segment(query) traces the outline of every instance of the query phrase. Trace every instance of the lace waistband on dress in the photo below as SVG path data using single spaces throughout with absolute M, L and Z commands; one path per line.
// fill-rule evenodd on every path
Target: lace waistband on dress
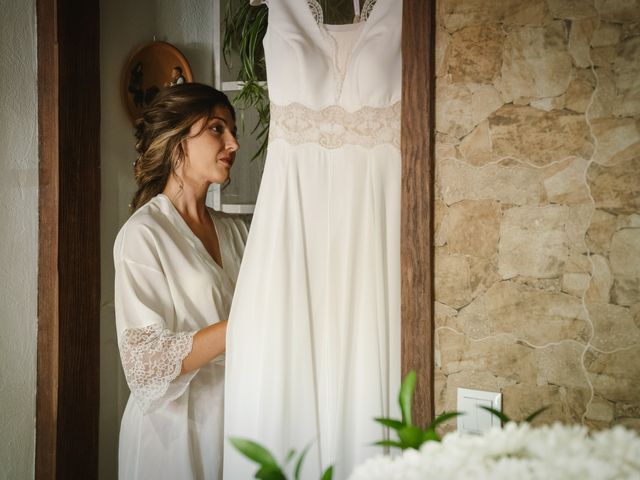
M 291 144 L 315 143 L 329 149 L 339 148 L 345 145 L 357 145 L 370 148 L 378 145 L 391 144 L 400 149 L 400 101 L 388 107 L 364 107 L 351 113 L 339 106 L 332 106 L 319 110 L 314 110 L 298 103 L 294 103 L 284 106 L 271 103 L 269 140 L 281 139 Z

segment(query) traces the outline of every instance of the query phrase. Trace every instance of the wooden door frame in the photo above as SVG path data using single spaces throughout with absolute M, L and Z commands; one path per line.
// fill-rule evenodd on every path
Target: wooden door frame
M 38 316 L 35 479 L 98 478 L 99 375 L 100 279 L 100 146 L 99 0 L 36 0 L 37 45 L 39 166 Z
M 403 69 L 402 82 L 402 125 L 401 142 L 402 164 L 401 231 L 401 264 L 402 358 L 401 362 L 403 376 L 410 370 L 416 370 L 418 378 L 414 400 L 414 421 L 420 425 L 427 425 L 434 417 L 434 324 L 433 211 L 435 162 L 434 158 L 435 90 L 435 0 L 404 0 L 402 34 Z
M 39 175 L 38 341 L 36 416 L 36 479 L 98 478 L 98 449 L 100 365 L 100 147 L 99 0 L 37 0 Z M 434 164 L 435 0 L 403 0 L 402 191 L 401 246 L 402 374 L 414 368 L 419 374 L 414 404 L 415 419 L 418 424 L 427 424 L 434 417 L 433 372 L 433 208 Z

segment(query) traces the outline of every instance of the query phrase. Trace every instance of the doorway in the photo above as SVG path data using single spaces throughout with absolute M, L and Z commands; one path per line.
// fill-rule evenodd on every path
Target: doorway
M 36 442 L 36 478 L 98 478 L 100 367 L 100 100 L 100 13 L 98 0 L 37 0 L 38 71 L 40 185 L 39 210 L 38 347 Z M 424 425 L 434 416 L 433 397 L 433 201 L 434 41 L 435 0 L 404 0 L 403 8 L 402 219 L 402 373 L 416 368 L 419 378 L 414 405 L 416 422 Z M 122 210 L 127 204 L 115 207 Z

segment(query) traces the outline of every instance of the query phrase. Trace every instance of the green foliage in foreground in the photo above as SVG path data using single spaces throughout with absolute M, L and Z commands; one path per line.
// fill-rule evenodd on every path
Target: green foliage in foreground
M 529 415 L 525 419 L 518 421 L 512 419 L 502 412 L 493 408 L 484 406 L 479 407 L 489 412 L 495 416 L 500 419 L 503 424 L 512 422 L 517 423 L 529 423 L 533 421 L 536 417 L 551 407 L 547 405 L 540 408 Z
M 403 450 L 411 448 L 415 449 L 419 449 L 422 444 L 428 441 L 441 441 L 441 437 L 436 430 L 439 425 L 461 414 L 458 412 L 445 412 L 437 417 L 425 430 L 413 424 L 412 419 L 412 407 L 417 377 L 414 369 L 407 374 L 402 383 L 398 399 L 402 416 L 402 420 L 397 420 L 389 418 L 376 418 L 375 421 L 395 431 L 399 440 L 382 440 L 375 443 L 380 446 L 399 448 Z
M 232 445 L 245 456 L 259 465 L 254 478 L 261 480 L 288 480 L 284 470 L 296 455 L 296 450 L 293 449 L 288 452 L 284 463 L 284 467 L 281 467 L 270 452 L 262 446 L 255 442 L 249 440 L 237 438 L 229 438 Z M 311 445 L 308 445 L 298 456 L 294 467 L 293 476 L 294 480 L 299 480 L 304 459 Z M 329 466 L 323 473 L 321 480 L 332 480 L 333 474 L 333 466 Z

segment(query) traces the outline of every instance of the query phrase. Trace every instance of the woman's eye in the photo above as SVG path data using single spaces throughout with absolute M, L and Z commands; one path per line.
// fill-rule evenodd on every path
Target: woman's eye
M 224 130 L 224 127 L 220 125 L 213 125 L 211 128 L 212 131 L 217 134 L 222 134 Z

